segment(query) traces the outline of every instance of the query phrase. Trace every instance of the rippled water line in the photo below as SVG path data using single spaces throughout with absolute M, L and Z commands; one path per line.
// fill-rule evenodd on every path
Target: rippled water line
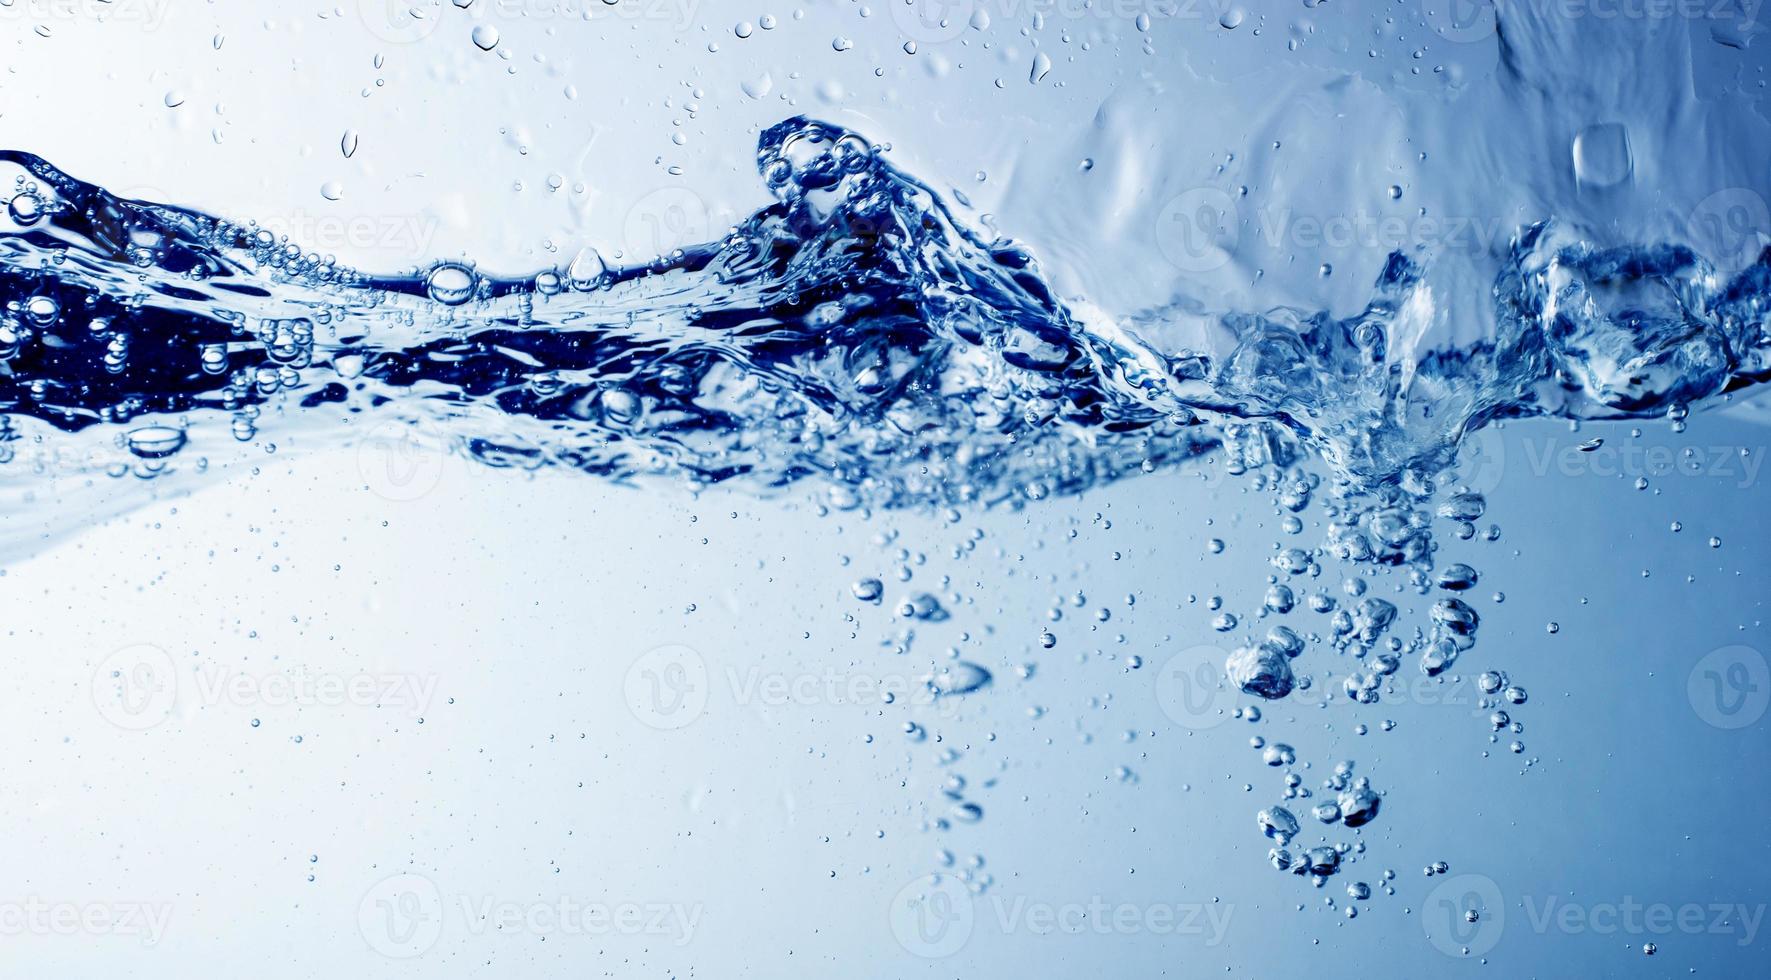
M 13 481 L 43 468 L 156 476 L 227 440 L 349 438 L 341 422 L 371 413 L 424 420 L 471 457 L 496 465 L 568 467 L 614 479 L 673 472 L 699 484 L 734 482 L 762 491 L 816 477 L 841 504 L 900 506 L 1033 500 L 1195 458 L 1221 445 L 1238 468 L 1312 456 L 1355 489 L 1397 485 L 1429 493 L 1467 432 L 1497 418 L 1671 416 L 1766 377 L 1771 251 L 1730 279 L 1678 243 L 1599 249 L 1551 221 L 1519 230 L 1494 285 L 1491 339 L 1452 349 L 1420 348 L 1442 308 L 1428 257 L 1393 253 L 1362 312 L 1346 318 L 1300 309 L 1173 314 L 1201 321 L 1204 349 L 1156 350 L 1127 322 L 1055 296 L 1026 249 L 966 229 L 926 185 L 893 167 L 858 133 L 797 117 L 765 131 L 758 143 L 758 171 L 778 202 L 744 220 L 726 237 L 632 268 L 610 268 L 590 249 L 565 266 L 518 279 L 489 277 L 460 262 L 440 262 L 419 275 L 377 276 L 346 268 L 259 229 L 176 207 L 121 200 L 22 152 L 0 154 L 16 175 L 0 237 L 0 396 Z

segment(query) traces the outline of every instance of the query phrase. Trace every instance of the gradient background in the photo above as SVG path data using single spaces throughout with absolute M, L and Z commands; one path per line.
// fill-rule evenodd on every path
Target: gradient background
M 828 513 L 812 487 L 765 501 L 724 492 L 614 488 L 570 475 L 511 476 L 374 438 L 340 450 L 267 434 L 222 482 L 130 512 L 5 567 L 0 587 L 14 678 L 0 725 L 12 750 L 0 784 L 0 943 L 18 975 L 983 976 L 1757 976 L 1765 971 L 1767 760 L 1765 411 L 1744 404 L 1669 428 L 1521 423 L 1477 439 L 1469 466 L 1501 539 L 1458 543 L 1443 526 L 1440 558 L 1480 568 L 1481 642 L 1446 684 L 1420 682 L 1411 663 L 1380 706 L 1296 696 L 1251 725 L 1184 681 L 1200 646 L 1226 648 L 1251 630 L 1280 523 L 1268 497 L 1214 470 L 1158 475 L 1022 510 L 948 515 Z M 1298 200 L 1380 194 L 1388 173 L 1360 167 L 1457 115 L 1406 63 L 1438 13 L 1247 4 L 1233 32 L 1212 3 L 1163 8 L 1146 34 L 1133 6 L 1055 9 L 1043 36 L 1072 38 L 1044 85 L 1028 84 L 1030 7 L 995 8 L 987 30 L 925 36 L 913 57 L 889 5 L 624 7 L 445 3 L 416 28 L 383 6 L 16 3 L 0 9 L 12 50 L 0 86 L 0 139 L 121 192 L 275 222 L 362 267 L 397 269 L 460 253 L 502 272 L 565 262 L 584 241 L 634 259 L 712 236 L 763 199 L 750 162 L 755 128 L 800 111 L 862 127 L 910 170 L 971 197 L 973 217 L 1034 243 L 1061 283 L 1116 310 L 1140 306 L 1193 277 L 1165 259 L 1152 207 L 1276 128 L 1326 152 L 1346 140 L 1274 94 L 1340 75 L 1414 121 L 1338 152 L 1346 171 Z M 1388 796 L 1358 859 L 1322 889 L 1269 868 L 1253 812 L 1279 800 L 1282 779 L 1247 742 L 1254 735 L 1295 745 L 1307 786 L 1348 758 Z M 679 909 L 695 926 L 573 931 L 532 915 L 494 923 L 483 912 L 561 903 Z M 954 703 L 846 696 L 915 681 L 950 647 L 995 673 L 992 687 Z M 1497 666 L 1530 689 L 1520 756 L 1491 740 L 1470 677 Z M 1362 302 L 1366 274 L 1321 284 L 1314 252 L 1262 288 Z M 1102 145 L 1114 150 L 1115 184 L 1098 196 L 1066 193 L 1060 176 Z M 1434 51 L 1479 86 L 1493 49 L 1446 28 Z M 906 628 L 895 599 L 939 594 L 953 618 Z M 16 911 L 41 900 L 85 918 L 64 928 L 20 927 Z M 1608 915 L 1629 906 L 1705 908 L 1697 926 Z M 1128 910 L 1043 933 L 1028 915 L 1091 907 Z M 291 699 L 274 685 L 294 676 L 375 691 Z M 1705 56 L 1704 72 L 1753 74 L 1760 46 Z M 97 919 L 144 909 L 167 918 L 154 940 Z M 957 773 L 984 818 L 954 823 L 943 784 Z M 1323 692 L 1340 686 L 1333 653 L 1305 654 Z M 1346 883 L 1380 884 L 1397 878 L 1346 920 Z M 1212 631 L 1211 596 L 1244 619 L 1235 633 Z M 851 582 L 885 579 L 886 605 L 857 602 Z M 1382 251 L 1365 241 L 1333 260 L 1353 270 Z M 1714 190 L 1695 178 L 1665 193 L 1696 201 Z M 476 24 L 501 31 L 493 53 L 470 42 Z M 1421 622 L 1427 602 L 1403 595 L 1404 624 Z M 956 887 L 960 875 L 992 882 L 975 900 Z M 1608 452 L 1571 451 L 1600 434 Z

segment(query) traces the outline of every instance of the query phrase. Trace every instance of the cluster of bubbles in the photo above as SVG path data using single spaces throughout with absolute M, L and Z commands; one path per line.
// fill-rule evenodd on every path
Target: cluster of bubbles
M 197 434 L 222 427 L 238 442 L 260 441 L 268 417 L 317 439 L 348 439 L 369 413 L 436 424 L 463 454 L 497 467 L 564 467 L 615 480 L 671 475 L 697 485 L 733 483 L 764 493 L 810 480 L 823 485 L 828 509 L 1019 505 L 1210 457 L 1274 501 L 1288 536 L 1314 511 L 1325 531 L 1316 547 L 1279 542 L 1259 609 L 1244 617 L 1214 601 L 1214 630 L 1308 612 L 1324 617 L 1318 630 L 1276 624 L 1229 654 L 1224 674 L 1251 697 L 1277 702 L 1314 685 L 1312 660 L 1332 653 L 1351 661 L 1341 693 L 1369 705 L 1410 659 L 1429 677 L 1445 676 L 1475 644 L 1482 617 L 1465 597 L 1481 578 L 1472 566 L 1436 562 L 1435 520 L 1461 539 L 1498 540 L 1481 491 L 1458 484 L 1453 462 L 1461 439 L 1490 420 L 1524 416 L 1682 418 L 1692 405 L 1771 375 L 1771 253 L 1730 279 L 1683 245 L 1598 248 L 1549 220 L 1520 230 L 1494 284 L 1495 333 L 1483 342 L 1422 357 L 1402 339 L 1434 301 L 1424 266 L 1406 253 L 1391 255 L 1364 309 L 1349 317 L 1293 308 L 1216 314 L 1227 349 L 1168 351 L 1142 342 L 1133 330 L 1087 323 L 1058 298 L 1025 248 L 969 230 L 925 184 L 885 162 L 885 148 L 839 126 L 793 117 L 760 135 L 756 165 L 775 201 L 716 239 L 634 267 L 612 268 L 593 250 L 527 277 L 497 278 L 454 259 L 405 276 L 364 274 L 264 229 L 166 205 L 124 200 L 21 152 L 0 152 L 14 179 L 0 227 L 0 463 L 23 441 L 93 432 L 116 440 L 126 464 L 108 472 L 155 476 L 174 470 Z M 1347 841 L 1294 848 L 1299 819 L 1279 804 L 1259 812 L 1276 866 L 1324 882 L 1362 845 Z M 1382 797 L 1345 763 L 1306 816 L 1353 833 L 1377 816 Z M 1336 596 L 1314 586 L 1326 565 L 1390 574 L 1428 605 L 1419 623 L 1355 574 Z M 1496 738 L 1518 736 L 1525 690 L 1497 669 L 1480 676 Z M 962 697 L 991 684 L 984 666 L 956 659 L 927 676 L 934 697 Z M 890 606 L 905 625 L 938 623 L 950 615 L 933 593 L 913 593 Z M 974 822 L 983 812 L 960 785 L 943 822 Z M 884 582 L 855 581 L 858 602 L 887 603 Z M 1296 751 L 1268 743 L 1267 764 L 1290 768 Z M 1296 773 L 1287 772 L 1287 802 L 1310 798 Z
M 0 168 L 16 171 L 0 235 L 0 411 L 68 431 L 159 413 L 202 426 L 209 408 L 229 411 L 234 432 L 253 439 L 257 425 L 238 413 L 283 394 L 309 408 L 297 425 L 375 410 L 434 418 L 462 450 L 497 465 L 566 466 L 618 478 L 670 472 L 699 483 L 740 481 L 762 491 L 814 477 L 829 483 L 834 507 L 1025 503 L 1186 462 L 1221 449 L 1234 467 L 1278 466 L 1290 508 L 1328 495 L 1329 550 L 1350 560 L 1412 565 L 1428 538 L 1419 502 L 1432 495 L 1465 432 L 1489 419 L 1545 413 L 1578 418 L 1667 415 L 1771 370 L 1765 327 L 1771 268 L 1764 260 L 1726 281 L 1690 249 L 1668 245 L 1598 249 L 1549 221 L 1522 230 L 1495 284 L 1495 337 L 1396 369 L 1400 332 L 1434 302 L 1421 264 L 1398 252 L 1379 276 L 1367 309 L 1349 318 L 1292 309 L 1218 315 L 1229 349 L 1158 351 L 1127 330 L 1087 324 L 1057 299 L 1024 248 L 969 231 L 925 184 L 885 163 L 881 147 L 839 127 L 795 117 L 761 134 L 757 168 L 777 202 L 743 220 L 724 237 L 629 268 L 610 268 L 594 250 L 525 278 L 496 278 L 454 259 L 403 277 L 363 274 L 265 229 L 160 204 L 122 200 L 22 152 L 0 152 Z M 1336 643 L 1368 646 L 1387 626 L 1383 599 L 1346 610 Z M 1464 602 L 1446 598 L 1434 641 L 1447 666 L 1476 622 Z M 1473 537 L 1483 502 L 1475 493 L 1446 498 L 1441 510 Z M 1330 492 L 1294 464 L 1309 459 L 1347 487 Z M 1275 560 L 1290 574 L 1310 561 L 1291 548 Z

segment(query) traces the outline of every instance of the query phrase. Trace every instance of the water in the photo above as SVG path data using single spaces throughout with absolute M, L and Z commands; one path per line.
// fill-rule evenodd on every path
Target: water
M 1749 12 L 1732 7 L 1670 23 L 1481 5 L 1330 17 L 1313 4 L 1128 18 L 1125 45 L 1182 44 L 1195 61 L 1169 84 L 1213 87 L 1268 72 L 1273 43 L 1299 53 L 1291 101 L 1243 83 L 1182 126 L 1131 85 L 1006 161 L 977 145 L 957 182 L 857 119 L 769 104 L 749 146 L 722 146 L 761 203 L 714 222 L 695 196 L 640 212 L 649 248 L 556 243 L 527 264 L 434 248 L 401 267 L 347 262 L 265 222 L 104 189 L 25 151 L 0 152 L 0 485 L 9 500 L 0 553 L 21 606 L 37 581 L 116 595 L 172 575 L 172 608 L 26 622 L 21 638 L 100 651 L 78 665 L 103 722 L 132 733 L 264 731 L 307 753 L 293 783 L 369 806 L 434 796 L 409 847 L 383 828 L 295 837 L 320 936 L 342 934 L 393 962 L 449 953 L 489 961 L 480 923 L 510 903 L 510 932 L 568 947 L 550 970 L 604 955 L 674 972 L 793 969 L 793 948 L 875 956 L 882 977 L 929 959 L 986 974 L 1036 965 L 1052 932 L 1090 938 L 1076 959 L 1163 970 L 1175 945 L 1215 967 L 1289 971 L 1329 929 L 1337 953 L 1390 947 L 1405 974 L 1468 961 L 1604 963 L 1732 974 L 1757 959 L 1758 890 L 1695 815 L 1682 825 L 1667 807 L 1709 791 L 1749 809 L 1763 741 L 1716 741 L 1764 714 L 1758 383 L 1771 371 L 1771 218 L 1765 214 L 1764 68 Z M 888 18 L 941 79 L 971 40 L 1044 24 L 977 5 L 959 19 Z M 1107 77 L 1055 43 L 1004 55 L 995 89 L 1085 87 Z M 479 19 L 449 44 L 448 65 L 522 59 L 532 23 Z M 568 853 L 619 887 L 502 878 L 497 865 Z M 597 929 L 553 898 L 645 902 L 657 929 Z M 835 58 L 867 57 L 881 35 L 819 21 L 795 35 Z M 490 811 L 499 850 L 450 855 L 451 811 Z M 327 128 L 328 166 L 375 153 L 377 132 L 362 123 Z M 751 45 L 783 25 L 756 12 L 717 19 L 719 44 Z M 787 895 L 785 925 L 730 899 L 758 879 Z M 437 591 L 444 616 L 394 600 L 382 576 Z M 560 648 L 556 630 L 607 639 L 614 667 Z M 408 770 L 392 775 L 339 747 L 396 744 Z M 402 643 L 375 624 L 389 604 L 424 656 L 392 669 Z M 371 181 L 311 183 L 330 205 L 375 193 Z M 226 621 L 227 646 L 178 623 L 178 608 Z M 204 774 L 263 763 L 245 748 L 205 755 Z M 578 850 L 578 823 L 641 856 Z M 309 821 L 253 795 L 238 818 Z M 1701 930 L 1619 918 L 1703 910 Z M 1542 869 L 1577 848 L 1581 876 L 1546 881 Z M 189 858 L 165 879 L 199 892 L 209 880 Z M 1617 713 L 1647 697 L 1639 732 L 1619 736 Z M 1214 47 L 1188 47 L 1165 27 L 1211 30 Z M 794 929 L 841 907 L 865 923 Z M 740 91 L 761 102 L 776 78 L 748 73 Z M 696 853 L 700 883 L 662 841 Z M 1525 807 L 1549 818 L 1509 836 Z M 737 950 L 759 930 L 782 948 Z M 1678 655 L 1634 655 L 1645 636 Z M 86 689 L 46 675 L 30 689 Z
M 164 205 L 122 200 L 24 153 L 4 154 L 15 174 L 9 207 L 5 399 L 14 443 L 43 424 L 67 432 L 117 426 L 141 476 L 156 475 L 193 429 L 254 439 L 264 407 L 274 402 L 302 429 L 347 431 L 365 415 L 403 413 L 435 424 L 450 442 L 494 466 L 565 466 L 616 479 L 672 472 L 702 485 L 735 479 L 761 490 L 821 477 L 841 506 L 1024 502 L 1187 460 L 1222 446 L 1241 468 L 1313 458 L 1353 496 L 1401 490 L 1420 501 L 1444 483 L 1462 437 L 1492 420 L 1547 415 L 1572 419 L 1676 417 L 1764 376 L 1771 251 L 1727 273 L 1681 242 L 1597 247 L 1548 219 L 1517 231 L 1494 279 L 1492 339 L 1458 348 L 1421 350 L 1419 329 L 1436 318 L 1434 284 L 1420 260 L 1394 251 L 1358 314 L 1289 308 L 1215 313 L 1223 337 L 1216 349 L 1161 350 L 1117 325 L 1089 322 L 1058 299 L 1026 249 L 967 230 L 925 184 L 895 168 L 862 135 L 796 116 L 764 131 L 757 152 L 762 178 L 779 202 L 739 223 L 724 240 L 691 246 L 643 265 L 611 269 L 592 251 L 524 278 L 496 278 L 452 260 L 405 278 L 357 272 L 259 228 Z M 1481 496 L 1464 492 L 1440 507 L 1441 515 L 1469 522 L 1481 517 Z M 1406 549 L 1407 528 L 1393 528 L 1375 546 Z

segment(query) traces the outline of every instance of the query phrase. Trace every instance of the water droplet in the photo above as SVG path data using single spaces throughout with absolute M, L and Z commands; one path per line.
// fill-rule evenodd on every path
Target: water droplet
M 1585 187 L 1604 188 L 1620 185 L 1632 178 L 1633 166 L 1628 130 L 1621 123 L 1600 123 L 1585 127 L 1575 136 L 1572 147 L 1573 164 L 1577 181 Z
M 27 191 L 14 196 L 9 203 L 8 209 L 10 217 L 15 223 L 26 226 L 34 224 L 41 219 L 46 209 L 44 199 L 37 194 Z
M 41 327 L 53 324 L 58 318 L 60 314 L 60 305 L 54 297 L 47 295 L 39 294 L 29 298 L 25 304 L 25 311 L 30 321 L 35 325 Z
M 162 459 L 173 455 L 183 448 L 187 440 L 186 434 L 183 430 L 166 426 L 152 425 L 131 430 L 126 436 L 127 447 L 131 453 L 142 459 Z
M 976 664 L 965 661 L 957 661 L 934 673 L 929 682 L 930 688 L 938 695 L 963 695 L 983 688 L 991 682 L 992 676 L 988 670 Z
M 472 297 L 476 284 L 476 276 L 466 265 L 453 262 L 443 262 L 434 266 L 426 276 L 426 286 L 429 296 L 437 302 L 451 306 L 459 305 L 466 302 Z
M 579 291 L 588 291 L 596 288 L 600 285 L 607 270 L 606 264 L 596 249 L 586 246 L 579 251 L 567 268 L 566 273 L 573 288 Z

